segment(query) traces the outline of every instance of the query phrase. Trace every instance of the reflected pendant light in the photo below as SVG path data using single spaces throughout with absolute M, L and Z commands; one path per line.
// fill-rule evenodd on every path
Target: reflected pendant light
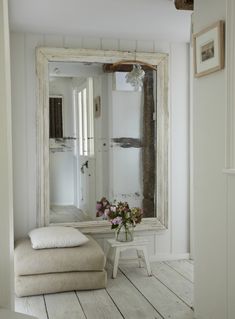
M 132 71 L 126 74 L 126 82 L 129 83 L 134 87 L 136 91 L 140 89 L 139 88 L 143 86 L 143 80 L 145 75 L 145 71 L 142 68 L 140 64 L 134 64 L 133 67 Z

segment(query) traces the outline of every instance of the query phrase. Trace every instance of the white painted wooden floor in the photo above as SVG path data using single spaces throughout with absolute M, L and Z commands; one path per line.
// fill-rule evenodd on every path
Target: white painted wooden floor
M 147 277 L 145 268 L 138 268 L 138 263 L 127 263 L 121 265 L 116 279 L 111 279 L 111 268 L 108 266 L 108 284 L 106 289 L 87 291 L 79 291 L 22 298 L 16 298 L 15 305 L 15 311 L 35 316 L 41 319 L 117 319 L 121 318 L 132 319 L 193 319 L 193 313 L 192 309 L 193 301 L 193 262 L 185 260 L 180 261 L 158 262 L 151 263 L 153 276 Z

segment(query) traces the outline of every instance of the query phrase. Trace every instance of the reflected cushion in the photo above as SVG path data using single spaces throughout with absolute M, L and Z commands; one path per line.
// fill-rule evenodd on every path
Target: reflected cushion
M 28 233 L 31 240 L 32 248 L 35 249 L 55 248 L 72 247 L 79 246 L 85 244 L 89 239 L 77 229 L 71 227 L 59 226 L 53 226 L 51 227 L 43 227 L 34 229 Z

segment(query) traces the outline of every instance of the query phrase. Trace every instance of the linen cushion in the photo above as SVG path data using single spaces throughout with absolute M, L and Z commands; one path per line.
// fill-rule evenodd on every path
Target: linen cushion
M 106 259 L 103 251 L 96 241 L 92 237 L 88 236 L 89 241 L 82 246 L 66 248 L 54 248 L 37 250 L 33 249 L 29 238 L 26 238 L 16 241 L 15 246 L 15 271 L 16 275 L 30 275 L 52 273 L 83 271 L 102 271 L 105 265 Z
M 105 270 L 101 271 L 81 272 L 58 273 L 37 275 L 23 276 L 15 276 L 15 291 L 17 296 L 20 297 L 34 295 L 53 293 L 69 291 L 78 290 L 87 290 L 105 288 L 107 283 L 107 274 Z
M 54 226 L 50 227 L 43 227 L 34 229 L 28 233 L 31 240 L 32 248 L 37 249 L 53 248 L 66 247 L 71 247 L 83 245 L 84 243 L 88 242 L 88 238 L 78 230 L 74 228 L 70 227 L 58 226 Z

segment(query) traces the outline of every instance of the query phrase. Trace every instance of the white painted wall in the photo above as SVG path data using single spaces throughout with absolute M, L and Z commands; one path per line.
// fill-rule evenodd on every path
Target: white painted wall
M 13 270 L 13 216 L 12 171 L 12 167 L 11 116 L 11 94 L 10 71 L 9 31 L 8 18 L 8 0 L 0 0 L 0 80 L 0 206 L 0 214 L 1 218 L 0 227 L 0 308 L 13 308 L 13 298 L 14 290 L 13 283 L 14 279 Z
M 223 172 L 225 161 L 225 139 L 226 91 L 226 67 L 225 70 L 220 71 L 198 79 L 194 80 L 193 130 L 193 158 L 194 168 L 193 173 L 194 177 L 193 186 L 194 217 L 195 225 L 194 231 L 195 239 L 195 318 L 200 319 L 230 319 L 235 318 L 235 310 L 228 315 L 229 307 L 233 307 L 228 302 L 229 298 L 233 296 L 233 304 L 235 299 L 234 291 L 235 287 L 232 288 L 232 292 L 228 292 L 228 285 L 231 275 L 235 268 L 233 262 L 233 267 L 228 273 L 228 242 L 235 242 L 234 231 L 230 238 L 227 235 L 229 227 L 227 217 L 227 196 L 235 191 L 234 177 L 226 180 L 226 176 Z M 205 1 L 195 0 L 194 25 L 194 32 L 200 31 L 211 24 L 219 20 L 224 20 L 226 16 L 226 5 L 225 1 L 217 0 L 209 0 Z M 234 201 L 230 208 L 229 214 L 234 215 Z
M 169 71 L 170 99 L 170 134 L 171 138 L 169 167 L 170 172 L 169 195 L 170 208 L 169 230 L 157 234 L 149 233 L 151 244 L 150 253 L 156 258 L 185 257 L 189 250 L 189 206 L 188 173 L 189 169 L 188 152 L 188 99 L 188 45 L 184 43 L 172 43 L 154 40 L 150 41 L 127 40 L 117 39 L 83 38 L 68 36 L 16 33 L 11 33 L 11 56 L 13 79 L 12 77 L 13 95 L 13 135 L 14 157 L 14 196 L 15 218 L 15 234 L 16 238 L 23 236 L 36 225 L 36 116 L 36 90 L 35 67 L 35 46 L 68 47 L 78 47 L 100 49 L 136 50 L 150 52 L 156 51 L 169 53 L 170 61 Z

